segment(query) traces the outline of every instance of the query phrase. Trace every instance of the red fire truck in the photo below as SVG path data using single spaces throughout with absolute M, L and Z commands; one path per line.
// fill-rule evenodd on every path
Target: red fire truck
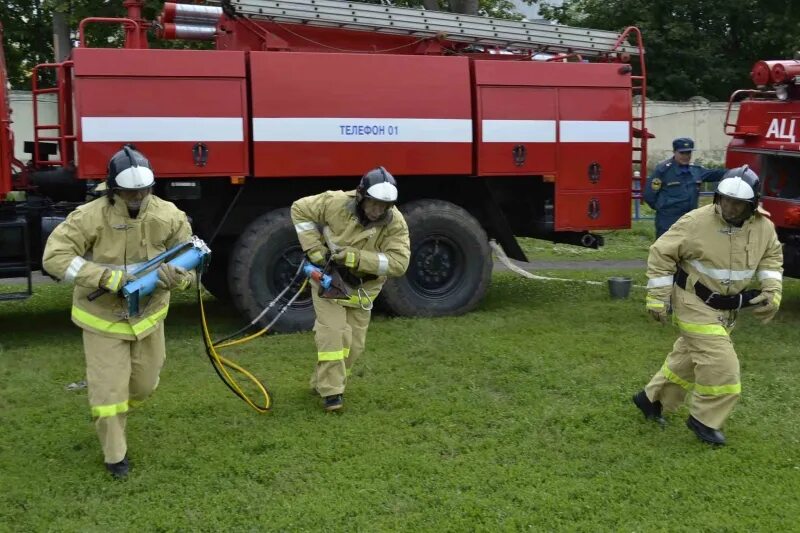
M 531 236 L 589 247 L 603 245 L 595 230 L 630 227 L 632 168 L 646 165 L 645 103 L 632 112 L 632 96 L 646 93 L 641 35 L 635 27 L 619 33 L 331 0 L 227 0 L 200 5 L 167 3 L 155 23 L 142 20 L 142 0 L 125 0 L 126 18 L 89 18 L 79 25 L 80 44 L 65 62 L 37 66 L 33 73 L 33 99 L 53 93 L 58 99 L 58 123 L 46 124 L 35 114 L 35 138 L 25 144 L 32 158 L 26 165 L 14 159 L 6 93 L 2 97 L 0 171 L 0 271 L 3 277 L 26 275 L 39 268 L 43 241 L 67 212 L 86 200 L 87 189 L 105 178 L 108 158 L 124 143 L 133 143 L 151 160 L 158 178 L 155 192 L 189 213 L 195 231 L 209 243 L 215 254 L 203 283 L 219 298 L 229 298 L 246 317 L 255 317 L 292 278 L 302 256 L 287 209 L 296 198 L 330 189 L 352 189 L 364 171 L 381 164 L 399 179 L 400 203 L 411 231 L 412 255 L 407 275 L 386 285 L 381 305 L 399 315 L 441 315 L 468 312 L 483 298 L 493 265 L 488 239 L 495 239 L 512 259 L 526 259 L 514 236 Z M 125 32 L 125 48 L 86 47 L 86 30 L 99 23 L 121 25 Z M 155 27 L 160 39 L 207 39 L 215 43 L 212 51 L 149 48 L 147 30 Z M 314 319 L 309 297 L 298 300 L 280 322 L 283 330 L 307 329 Z M 55 85 L 42 88 L 40 81 L 45 71 L 55 74 Z M 639 55 L 638 72 L 631 72 L 630 55 Z
M 757 88 L 735 91 L 730 98 L 725 125 L 725 132 L 732 137 L 728 147 L 726 165 L 730 167 L 748 164 L 758 172 L 762 180 L 762 196 L 764 208 L 769 211 L 778 233 L 779 238 L 784 245 L 784 272 L 786 276 L 800 277 L 800 127 L 800 60 L 757 61 L 751 72 L 751 77 Z M 736 123 L 730 123 L 731 110 L 735 102 L 741 102 Z

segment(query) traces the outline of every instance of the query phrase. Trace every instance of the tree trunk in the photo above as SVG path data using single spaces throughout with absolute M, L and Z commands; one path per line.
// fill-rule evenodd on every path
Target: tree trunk
M 64 13 L 54 10 L 52 19 L 53 33 L 54 53 L 56 62 L 62 62 L 68 58 L 71 50 L 70 36 L 70 32 L 66 17 Z
M 479 1 L 477 0 L 450 0 L 449 4 L 452 12 L 457 13 L 472 15 L 478 15 Z
M 435 11 L 440 10 L 439 3 L 438 5 L 438 0 L 423 0 L 423 6 L 424 6 L 426 10 L 431 10 Z

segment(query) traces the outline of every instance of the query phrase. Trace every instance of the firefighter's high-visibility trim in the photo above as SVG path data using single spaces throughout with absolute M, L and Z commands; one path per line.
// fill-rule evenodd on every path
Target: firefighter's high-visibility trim
M 353 295 L 346 299 L 336 299 L 335 301 L 343 305 L 349 305 L 359 306 L 363 304 L 365 299 L 372 303 L 376 296 L 374 296 L 362 293 L 360 298 L 358 294 Z
M 688 391 L 694 391 L 699 394 L 715 396 L 731 394 L 741 394 L 741 383 L 715 386 L 702 385 L 690 382 L 683 379 L 670 370 L 665 362 L 662 367 L 661 371 L 668 380 L 680 386 Z
M 129 403 L 127 400 L 122 402 L 114 404 L 107 405 L 91 406 L 91 415 L 96 418 L 110 417 L 119 414 L 127 412 L 129 409 Z
M 349 357 L 350 349 L 351 348 L 345 348 L 344 347 L 343 352 L 345 358 Z
M 739 383 L 726 385 L 711 386 L 696 384 L 695 385 L 694 389 L 696 393 L 704 395 L 715 396 L 733 394 L 741 394 L 741 384 Z
M 345 266 L 352 268 L 356 267 L 356 256 L 355 252 L 351 251 L 347 251 L 349 252 L 346 252 L 345 262 Z
M 381 276 L 386 274 L 388 272 L 389 264 L 387 256 L 383 253 L 377 253 L 378 264 L 377 271 L 377 275 Z
M 102 319 L 91 314 L 73 305 L 72 310 L 72 319 L 79 323 L 95 330 L 110 333 L 129 335 L 136 336 L 157 325 L 157 323 L 165 318 L 168 312 L 168 306 L 166 306 L 136 323 L 132 325 L 126 321 L 119 321 L 113 322 Z
M 297 233 L 301 233 L 307 231 L 315 230 L 318 231 L 317 225 L 312 222 L 302 222 L 295 224 L 295 229 Z
M 689 263 L 699 272 L 717 280 L 746 281 L 751 280 L 755 272 L 754 270 L 738 270 L 718 269 L 705 266 L 698 260 L 691 260 Z
M 103 117 L 82 117 L 81 122 L 82 142 L 88 142 L 240 142 L 244 140 L 243 118 L 238 117 Z
M 118 270 L 111 270 L 109 277 L 103 285 L 103 287 L 113 292 L 118 291 L 121 287 L 123 279 L 122 276 L 122 271 Z
M 780 271 L 762 270 L 757 271 L 757 277 L 760 282 L 766 279 L 774 279 L 782 282 L 782 274 Z
M 773 298 L 773 302 L 772 302 L 776 307 L 780 306 L 781 300 L 782 300 L 782 296 L 781 293 L 776 293 Z
M 318 250 L 315 250 L 309 254 L 309 258 L 313 263 L 320 264 L 325 261 L 324 260 L 324 256 L 322 252 Z
M 683 379 L 678 376 L 673 372 L 669 368 L 666 362 L 662 366 L 661 370 L 665 377 L 670 381 L 680 386 L 686 390 L 690 391 L 694 388 L 695 384 L 691 382 L 687 381 Z
M 649 279 L 647 284 L 647 288 L 656 288 L 660 287 L 669 286 L 674 283 L 674 275 L 669 275 L 667 276 L 663 276 Z
M 70 263 L 65 273 L 64 277 L 64 281 L 73 282 L 81 269 L 87 262 L 83 257 L 76 256 Z
M 145 402 L 140 400 L 136 400 L 130 399 L 128 400 L 129 408 L 133 409 L 138 407 Z
M 563 120 L 559 122 L 559 141 L 566 143 L 626 143 L 630 142 L 630 121 L 581 121 Z
M 665 308 L 665 304 L 662 300 L 648 296 L 646 298 L 646 308 L 649 309 L 660 310 Z
M 717 324 L 695 324 L 682 321 L 673 315 L 673 319 L 680 329 L 688 333 L 709 335 L 728 336 L 729 334 L 727 329 L 721 325 Z
M 333 361 L 342 360 L 346 357 L 343 349 L 338 351 L 328 352 L 318 352 L 318 361 Z

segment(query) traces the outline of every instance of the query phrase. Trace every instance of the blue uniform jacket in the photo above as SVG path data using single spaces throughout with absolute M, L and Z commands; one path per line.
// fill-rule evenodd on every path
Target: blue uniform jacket
M 698 206 L 700 183 L 705 182 L 716 182 L 722 179 L 726 169 L 710 170 L 698 165 L 691 164 L 683 166 L 676 163 L 673 157 L 658 164 L 647 180 L 643 193 L 643 199 L 652 208 L 656 210 L 655 222 L 656 226 L 656 238 L 668 230 L 670 226 L 682 216 Z

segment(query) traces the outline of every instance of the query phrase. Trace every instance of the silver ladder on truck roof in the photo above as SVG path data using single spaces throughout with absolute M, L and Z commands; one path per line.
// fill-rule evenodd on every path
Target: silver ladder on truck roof
M 550 52 L 572 52 L 587 56 L 598 56 L 613 52 L 625 52 L 638 55 L 638 48 L 625 43 L 617 45 L 621 34 L 615 32 L 530 22 L 524 22 L 476 16 L 337 0 L 206 0 L 207 4 L 229 6 L 239 15 L 255 19 L 264 19 L 281 23 L 303 24 L 432 38 L 442 34 L 450 41 Z

